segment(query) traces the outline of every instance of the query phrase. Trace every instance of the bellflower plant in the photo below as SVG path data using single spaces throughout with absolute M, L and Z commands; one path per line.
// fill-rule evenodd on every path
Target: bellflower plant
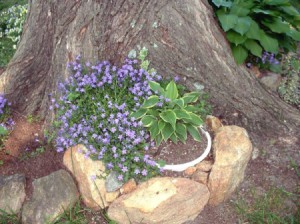
M 113 171 L 118 172 L 118 179 L 124 182 L 131 178 L 142 179 L 149 178 L 159 173 L 160 171 L 156 164 L 147 153 L 150 146 L 155 144 L 150 140 L 150 136 L 143 126 L 142 122 L 130 116 L 131 112 L 137 111 L 143 103 L 144 99 L 147 99 L 154 94 L 147 83 L 150 81 L 156 81 L 162 78 L 154 73 L 150 74 L 143 69 L 137 67 L 138 60 L 131 60 L 127 59 L 123 65 L 119 67 L 113 66 L 107 60 L 92 66 L 90 63 L 82 63 L 79 55 L 75 61 L 69 64 L 68 66 L 72 74 L 66 82 L 59 84 L 59 88 L 61 92 L 61 96 L 58 100 L 52 99 L 53 105 L 53 109 L 57 109 L 55 125 L 57 133 L 56 142 L 57 151 L 62 152 L 67 148 L 79 144 L 84 144 L 88 150 L 84 153 L 86 157 L 90 157 L 95 160 L 100 160 L 104 162 L 108 172 Z

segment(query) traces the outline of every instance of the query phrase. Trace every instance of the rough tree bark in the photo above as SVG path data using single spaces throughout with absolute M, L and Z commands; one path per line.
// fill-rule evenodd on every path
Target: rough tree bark
M 300 116 L 299 111 L 280 100 L 278 96 L 268 92 L 244 66 L 237 66 L 232 56 L 229 45 L 213 16 L 213 12 L 206 0 L 194 0 L 186 2 L 179 0 L 168 1 L 164 0 L 124 0 L 110 1 L 90 0 L 86 1 L 54 0 L 50 1 L 34 0 L 29 0 L 29 12 L 21 41 L 14 57 L 3 74 L 0 78 L 0 90 L 4 91 L 18 110 L 26 114 L 31 114 L 37 112 L 43 117 L 48 116 L 49 99 L 48 95 L 55 92 L 57 82 L 63 81 L 68 75 L 66 64 L 80 54 L 89 61 L 109 60 L 114 63 L 120 63 L 127 56 L 128 52 L 139 45 L 149 48 L 149 57 L 152 66 L 165 76 L 179 75 L 191 89 L 198 84 L 202 84 L 210 95 L 212 103 L 227 111 L 238 112 L 244 126 L 251 130 L 273 133 L 283 130 L 290 131 L 300 131 Z

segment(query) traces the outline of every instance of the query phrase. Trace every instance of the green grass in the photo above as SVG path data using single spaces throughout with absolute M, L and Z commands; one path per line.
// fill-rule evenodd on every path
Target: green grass
M 4 9 L 8 8 L 16 4 L 23 5 L 27 4 L 28 0 L 0 0 L 0 11 Z
M 16 224 L 20 223 L 20 221 L 19 217 L 15 214 L 9 214 L 3 210 L 0 209 L 0 224 Z
M 300 224 L 299 195 L 287 192 L 280 188 L 273 188 L 268 190 L 264 195 L 259 196 L 254 190 L 252 193 L 252 201 L 247 201 L 243 199 L 239 199 L 235 202 L 235 206 L 238 213 L 242 221 L 253 224 Z M 295 201 L 298 209 L 295 214 L 287 214 L 289 207 L 284 203 L 286 200 L 290 200 Z

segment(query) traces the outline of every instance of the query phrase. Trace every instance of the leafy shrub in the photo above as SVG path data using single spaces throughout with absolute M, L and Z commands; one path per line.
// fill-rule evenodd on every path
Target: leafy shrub
M 179 138 L 184 144 L 187 138 L 187 133 L 188 131 L 195 140 L 200 141 L 200 137 L 198 127 L 203 124 L 200 113 L 205 111 L 205 103 L 199 101 L 200 92 L 195 92 L 185 93 L 183 96 L 178 93 L 178 89 L 176 84 L 174 81 L 170 81 L 167 85 L 165 89 L 158 83 L 150 80 L 149 84 L 152 91 L 157 94 L 151 96 L 145 101 L 139 110 L 131 115 L 134 117 L 141 120 L 144 126 L 148 128 L 152 139 L 155 139 L 157 145 L 161 144 L 162 140 L 166 141 L 170 138 L 176 144 Z
M 249 53 L 258 57 L 262 57 L 263 50 L 272 53 L 277 54 L 281 48 L 286 51 L 292 51 L 296 50 L 296 41 L 300 41 L 300 33 L 299 29 L 300 21 L 300 13 L 291 4 L 289 0 L 249 0 L 245 1 L 239 0 L 210 0 L 216 8 L 216 14 L 223 29 L 226 33 L 226 37 L 231 44 L 233 55 L 238 64 L 243 63 L 247 58 Z
M 0 148 L 2 148 L 5 140 L 10 130 L 14 124 L 14 122 L 10 117 L 10 110 L 9 108 L 10 104 L 6 98 L 2 95 L 0 95 Z
M 0 12 L 0 66 L 5 66 L 9 61 L 12 57 L 15 52 L 16 47 L 20 40 L 21 35 L 23 26 L 27 12 L 27 4 L 25 5 L 15 5 L 11 7 Z
M 57 129 L 56 146 L 58 151 L 63 151 L 64 149 L 77 144 L 83 144 L 87 146 L 88 150 L 85 155 L 93 159 L 102 160 L 106 165 L 108 172 L 112 170 L 117 171 L 119 180 L 125 181 L 132 177 L 139 179 L 148 178 L 159 173 L 156 163 L 146 154 L 151 144 L 149 135 L 144 128 L 141 122 L 130 116 L 131 111 L 135 111 L 140 107 L 144 100 L 154 94 L 147 83 L 150 81 L 155 81 L 162 78 L 154 73 L 150 74 L 142 69 L 138 69 L 137 60 L 126 60 L 124 64 L 119 68 L 105 61 L 93 66 L 90 63 L 82 64 L 79 56 L 75 61 L 69 65 L 72 75 L 64 84 L 60 84 L 60 90 L 62 95 L 56 103 L 53 99 L 54 105 L 58 110 L 55 125 Z
M 278 92 L 281 98 L 288 103 L 295 106 L 299 109 L 300 109 L 300 64 L 299 59 L 295 56 L 297 55 L 289 54 L 284 58 L 283 69 L 283 75 L 284 77 L 278 89 Z

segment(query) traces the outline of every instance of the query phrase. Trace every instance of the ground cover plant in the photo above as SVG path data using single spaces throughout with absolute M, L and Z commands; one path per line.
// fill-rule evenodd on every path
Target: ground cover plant
M 275 1 L 269 0 L 264 1 L 260 0 L 241 1 L 239 0 L 211 0 L 211 3 L 215 9 L 215 11 L 221 26 L 226 33 L 226 36 L 231 45 L 233 55 L 238 64 L 245 62 L 249 54 L 261 58 L 263 51 L 276 54 L 284 51 L 287 52 L 296 50 L 296 41 L 300 41 L 300 33 L 299 29 L 300 21 L 300 12 L 293 6 L 289 0 L 279 0 Z

